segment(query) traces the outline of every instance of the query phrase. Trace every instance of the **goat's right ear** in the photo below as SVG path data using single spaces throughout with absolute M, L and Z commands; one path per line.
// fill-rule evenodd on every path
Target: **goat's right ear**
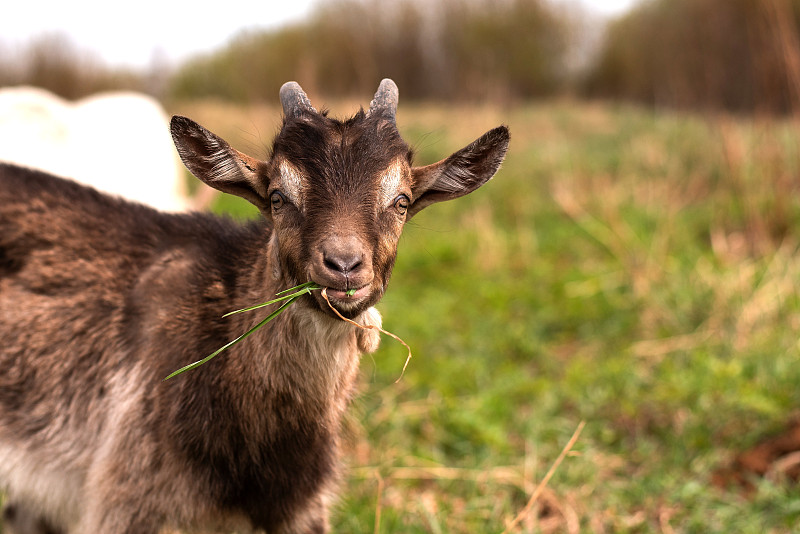
M 227 142 L 195 122 L 183 116 L 173 116 L 170 125 L 171 135 L 181 159 L 191 173 L 212 188 L 244 198 L 264 212 L 268 213 L 265 186 L 259 176 L 258 170 L 262 162 L 244 154 L 231 147 Z

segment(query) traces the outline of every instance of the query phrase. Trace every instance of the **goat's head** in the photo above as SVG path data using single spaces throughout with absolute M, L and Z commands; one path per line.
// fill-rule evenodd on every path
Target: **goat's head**
M 334 306 L 346 316 L 354 317 L 376 303 L 385 291 L 395 259 L 398 240 L 405 222 L 423 208 L 433 203 L 459 197 L 475 190 L 491 178 L 503 160 L 509 141 L 508 129 L 503 126 L 494 129 L 442 161 L 423 167 L 412 167 L 412 151 L 399 134 L 395 121 L 398 92 L 395 83 L 387 79 L 382 81 L 368 109 L 345 121 L 338 121 L 316 111 L 298 84 L 289 81 L 280 90 L 285 119 L 267 160 L 259 161 L 234 149 L 223 140 L 189 119 L 178 117 L 172 118 L 171 131 L 180 156 L 191 172 L 211 187 L 243 197 L 255 205 L 272 224 L 279 251 L 275 269 L 288 285 L 311 281 L 329 288 L 327 293 Z M 324 311 L 331 312 L 318 295 L 315 303 Z

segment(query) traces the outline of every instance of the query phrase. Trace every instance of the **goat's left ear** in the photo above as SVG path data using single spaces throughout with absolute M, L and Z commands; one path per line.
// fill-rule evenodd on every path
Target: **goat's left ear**
M 414 199 L 408 211 L 408 219 L 430 204 L 460 197 L 472 192 L 487 182 L 498 170 L 506 154 L 510 137 L 509 130 L 505 125 L 491 130 L 472 143 L 438 163 L 422 167 L 416 167 L 412 169 L 413 178 L 412 193 Z
M 259 177 L 258 168 L 263 163 L 236 150 L 221 138 L 190 119 L 179 116 L 173 116 L 170 125 L 171 134 L 179 155 L 190 172 L 209 186 L 221 191 L 239 196 L 247 200 L 264 212 L 268 213 L 265 186 Z

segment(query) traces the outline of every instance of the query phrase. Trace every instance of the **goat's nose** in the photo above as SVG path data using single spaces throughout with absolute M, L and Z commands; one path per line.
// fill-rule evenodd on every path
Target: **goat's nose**
M 355 236 L 346 236 L 334 235 L 325 240 L 321 245 L 321 254 L 322 266 L 329 276 L 338 279 L 342 277 L 353 279 L 365 274 L 369 267 L 369 261 L 366 255 L 366 248 L 362 240 Z
M 323 261 L 325 266 L 330 270 L 346 275 L 357 270 L 363 264 L 363 256 L 360 252 L 352 250 L 335 250 L 331 251 L 326 251 L 323 255 Z

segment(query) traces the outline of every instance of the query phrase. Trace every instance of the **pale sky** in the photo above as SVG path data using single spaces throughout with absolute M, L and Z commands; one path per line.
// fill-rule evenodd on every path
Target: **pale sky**
M 219 48 L 240 31 L 247 28 L 272 28 L 304 18 L 318 0 L 285 0 L 277 1 L 237 0 L 223 0 L 211 3 L 194 0 L 138 0 L 118 2 L 106 0 L 6 0 L 0 16 L 0 46 L 16 47 L 39 35 L 56 32 L 67 34 L 80 50 L 90 50 L 110 65 L 142 67 L 149 65 L 154 57 L 176 62 L 199 53 Z M 637 0 L 578 0 L 601 14 L 613 15 L 622 12 Z

